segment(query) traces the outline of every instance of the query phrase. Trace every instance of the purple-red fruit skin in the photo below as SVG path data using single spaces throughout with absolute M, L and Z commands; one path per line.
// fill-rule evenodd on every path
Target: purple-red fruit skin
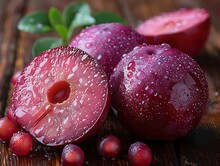
M 94 25 L 87 28 L 80 32 L 77 36 L 73 38 L 69 45 L 72 46 L 79 48 L 83 50 L 92 56 L 99 61 L 100 64 L 102 64 L 108 76 L 110 76 L 114 68 L 120 60 L 124 54 L 129 52 L 136 46 L 142 44 L 146 42 L 146 40 L 142 35 L 138 34 L 135 30 L 128 26 L 123 25 L 119 23 L 106 23 L 104 24 Z
M 18 128 L 15 122 L 8 118 L 8 117 L 4 117 L 0 119 L 0 140 L 7 142 L 9 142 L 11 138 L 14 133 L 18 132 Z
M 115 136 L 111 134 L 110 134 L 108 135 L 107 135 L 100 139 L 97 144 L 97 148 L 99 155 L 103 157 L 104 158 L 116 158 L 119 154 L 121 150 L 121 143 L 119 139 Z
M 19 133 L 15 133 L 12 137 L 10 141 L 9 148 L 10 146 L 10 151 L 15 154 L 19 156 L 25 156 L 32 150 L 33 144 L 33 140 L 30 134 L 23 132 L 17 132 Z
M 85 156 L 83 151 L 79 146 L 72 144 L 67 144 L 63 149 L 61 156 L 61 162 L 63 166 L 81 166 L 83 164 Z
M 152 160 L 152 153 L 150 149 L 145 143 L 141 142 L 137 142 L 132 144 L 131 144 L 129 148 L 128 153 L 129 162 L 131 165 L 132 166 L 146 166 L 150 165 L 150 164 Z
M 208 85 L 204 73 L 197 63 L 192 58 L 185 54 L 164 44 L 162 45 L 146 45 L 144 44 L 135 48 L 121 60 L 115 69 L 110 81 L 112 93 L 112 106 L 117 112 L 118 117 L 121 122 L 138 136 L 145 139 L 167 140 L 174 139 L 181 137 L 192 131 L 197 126 L 200 121 L 202 116 L 206 109 L 208 100 Z

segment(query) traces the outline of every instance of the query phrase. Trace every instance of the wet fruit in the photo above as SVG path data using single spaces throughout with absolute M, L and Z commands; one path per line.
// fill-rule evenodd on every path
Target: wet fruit
M 132 144 L 131 144 L 129 148 L 128 153 L 129 162 L 131 165 L 132 166 L 146 166 L 150 165 L 150 164 L 152 160 L 152 153 L 150 149 L 145 143 L 141 142 L 137 142 Z
M 118 117 L 125 126 L 126 126 L 140 137 L 147 139 L 167 140 L 174 139 L 184 136 L 195 128 L 198 124 L 206 108 L 208 99 L 208 85 L 204 73 L 196 62 L 189 56 L 181 52 L 166 45 L 144 45 L 135 48 L 120 61 L 111 77 L 112 101 L 112 106 L 117 112 Z
M 139 25 L 136 29 L 139 33 L 145 36 L 149 44 L 156 44 L 167 43 L 173 47 L 178 49 L 183 52 L 193 57 L 194 56 L 198 55 L 203 48 L 208 38 L 210 27 L 210 16 L 209 12 L 205 9 L 199 8 L 195 8 L 193 9 L 181 9 L 174 11 L 162 14 L 149 19 Z
M 94 25 L 85 29 L 74 38 L 72 40 L 70 44 L 70 46 L 74 46 L 83 50 L 92 56 L 99 61 L 100 64 L 102 64 L 108 76 L 111 74 L 114 68 L 120 60 L 122 58 L 123 54 L 130 52 L 134 47 L 141 44 L 145 42 L 145 41 L 144 37 L 139 34 L 133 29 L 130 27 L 117 23 L 107 23 L 105 24 Z
M 11 106 L 9 106 L 6 112 L 6 116 L 12 121 L 15 123 L 17 123 L 16 119 L 12 110 Z
M 70 144 L 66 145 L 63 149 L 61 157 L 61 162 L 63 166 L 81 166 L 83 164 L 85 156 L 83 150 L 78 146 L 73 144 Z
M 12 75 L 11 82 L 14 86 L 15 85 L 19 76 L 20 76 L 21 72 L 22 71 L 17 71 Z
M 121 150 L 121 143 L 119 139 L 115 136 L 111 134 L 107 135 L 100 139 L 97 144 L 97 149 L 99 154 L 104 158 L 114 158 L 118 156 Z
M 10 151 L 15 154 L 19 156 L 24 156 L 28 154 L 32 149 L 33 145 L 33 140 L 30 134 L 23 132 L 17 132 L 19 133 L 15 133 L 12 137 L 10 141 L 9 148 L 10 146 Z
M 89 55 L 81 50 L 71 47 L 59 47 L 44 52 L 39 55 L 28 64 L 22 72 L 14 88 L 12 100 L 12 109 L 19 124 L 39 141 L 44 144 L 51 146 L 61 145 L 71 142 L 79 142 L 94 134 L 101 125 L 105 119 L 109 110 L 110 100 L 110 95 L 107 77 L 103 69 L 98 63 L 98 62 Z
M 10 141 L 11 138 L 14 133 L 18 132 L 18 128 L 16 124 L 17 123 L 15 123 L 10 119 L 8 117 L 4 117 L 0 119 L 0 140 L 3 141 L 7 142 Z

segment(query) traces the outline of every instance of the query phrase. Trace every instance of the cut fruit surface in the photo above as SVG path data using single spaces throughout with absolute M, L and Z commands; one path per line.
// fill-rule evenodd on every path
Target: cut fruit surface
M 157 16 L 152 18 L 145 22 L 137 28 L 138 31 L 142 31 L 144 35 L 159 35 L 171 33 L 175 33 L 181 31 L 183 31 L 196 25 L 207 20 L 209 18 L 209 14 L 206 10 L 202 9 L 182 9 L 180 10 L 168 13 L 165 13 L 160 16 Z M 147 27 L 154 27 L 152 28 L 145 28 Z
M 198 55 L 204 46 L 208 38 L 210 27 L 210 16 L 209 12 L 205 9 L 201 8 L 188 9 L 185 8 L 174 11 L 161 14 L 161 15 L 150 18 L 139 25 L 136 29 L 139 33 L 146 37 L 148 44 L 156 44 L 167 43 L 171 46 L 178 49 L 183 52 L 191 56 Z
M 107 115 L 109 108 L 109 88 L 106 74 L 100 65 L 91 56 L 79 49 L 71 47 L 59 47 L 43 52 L 30 62 L 21 74 L 14 89 L 12 100 L 12 108 L 19 124 L 39 141 L 44 144 L 52 146 L 65 144 L 69 142 L 79 142 L 85 139 L 96 131 L 102 123 Z

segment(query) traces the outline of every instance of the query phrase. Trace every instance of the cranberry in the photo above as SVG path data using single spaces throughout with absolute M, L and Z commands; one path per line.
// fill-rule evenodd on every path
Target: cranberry
M 131 144 L 128 151 L 128 155 L 129 161 L 132 166 L 146 166 L 150 165 L 150 164 L 152 160 L 152 153 L 149 147 L 144 143 L 140 142 L 136 142 L 136 143 Z
M 9 146 L 12 153 L 13 153 L 19 156 L 24 156 L 28 154 L 32 149 L 33 144 L 33 140 L 30 134 L 23 132 L 18 132 L 14 134 L 11 138 Z
M 3 117 L 5 118 L 1 118 L 0 121 L 0 140 L 8 142 L 8 140 L 9 142 L 11 138 L 14 133 L 18 132 L 18 128 L 16 124 L 17 123 L 15 123 L 7 117 Z
M 78 146 L 73 144 L 70 144 L 66 145 L 63 149 L 61 157 L 61 161 L 63 165 L 64 166 L 81 166 L 83 164 L 84 160 L 84 153 L 82 149 Z
M 119 139 L 115 136 L 111 134 L 110 135 L 106 135 L 106 136 L 100 139 L 97 145 L 97 148 L 98 152 L 102 157 L 107 158 L 114 158 L 118 156 L 121 150 L 121 143 Z

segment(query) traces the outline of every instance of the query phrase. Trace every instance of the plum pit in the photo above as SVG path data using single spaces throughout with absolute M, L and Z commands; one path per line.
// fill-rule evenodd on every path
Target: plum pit
M 67 81 L 61 80 L 63 81 L 59 81 L 55 83 L 48 89 L 47 94 L 48 101 L 53 104 L 63 103 L 65 101 L 69 98 L 70 94 L 70 85 Z

